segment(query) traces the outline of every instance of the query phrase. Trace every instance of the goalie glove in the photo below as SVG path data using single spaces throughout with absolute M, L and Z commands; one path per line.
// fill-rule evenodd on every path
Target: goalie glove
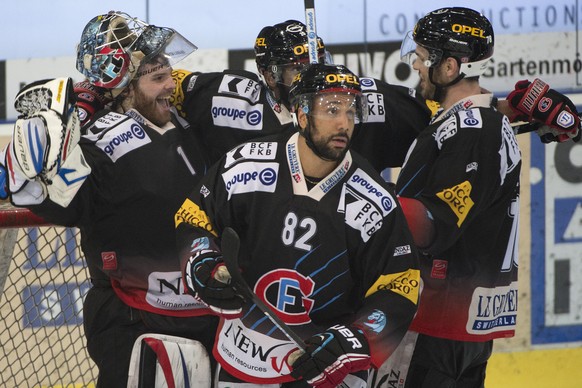
M 306 340 L 307 346 L 304 353 L 293 363 L 291 375 L 296 379 L 304 378 L 311 386 L 322 388 L 330 388 L 335 387 L 342 383 L 348 374 L 369 369 L 371 364 L 371 359 L 369 345 L 362 330 L 355 327 L 347 327 L 343 325 L 335 325 L 325 331 Z
M 519 121 L 538 122 L 544 124 L 535 130 L 543 143 L 555 142 L 563 142 L 571 139 L 576 142 L 580 140 L 580 117 L 574 105 L 570 99 L 564 95 L 550 88 L 548 84 L 541 80 L 536 78 L 532 83 L 527 80 L 518 81 L 515 86 L 515 89 L 508 95 L 507 100 L 514 113 L 510 118 L 511 122 Z
M 7 169 L 7 194 L 10 195 L 14 204 L 23 206 L 41 203 L 48 195 L 55 203 L 64 207 L 68 205 L 91 170 L 87 164 L 78 145 L 80 137 L 80 122 L 77 114 L 71 78 L 58 78 L 56 79 L 38 81 L 24 87 L 15 98 L 15 107 L 21 114 L 15 123 L 12 140 L 0 156 L 0 161 Z
M 74 84 L 74 91 L 76 98 L 76 103 L 81 126 L 82 127 L 86 124 L 91 121 L 94 114 L 103 109 L 112 101 L 109 94 L 106 89 L 98 87 L 87 81 L 82 81 Z
M 188 261 L 185 268 L 186 290 L 197 299 L 207 304 L 209 308 L 220 316 L 230 319 L 239 318 L 242 314 L 243 298 L 238 294 L 230 284 L 230 277 L 226 271 L 222 256 L 219 252 L 212 250 L 198 250 Z
M 21 113 L 14 127 L 12 146 L 15 160 L 25 177 L 30 180 L 38 177 L 44 182 L 50 184 L 51 179 L 56 175 L 60 165 L 64 164 L 71 150 L 77 145 L 80 138 L 80 123 L 76 107 L 71 78 L 57 78 L 57 79 L 37 81 L 24 87 L 15 98 L 15 109 Z

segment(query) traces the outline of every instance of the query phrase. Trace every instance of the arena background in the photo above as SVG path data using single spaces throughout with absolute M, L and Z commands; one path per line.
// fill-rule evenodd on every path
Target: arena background
M 582 378 L 582 216 L 582 144 L 571 143 L 542 145 L 536 134 L 518 136 L 523 155 L 521 203 L 519 303 L 518 330 L 515 338 L 496 341 L 487 379 L 487 387 L 578 387 Z M 500 97 L 504 96 L 518 80 L 540 77 L 556 89 L 569 95 L 582 112 L 582 93 L 579 27 L 582 22 L 582 4 L 576 1 L 508 1 L 494 0 L 478 6 L 469 1 L 458 1 L 453 3 L 481 10 L 493 23 L 496 33 L 494 60 L 482 81 L 483 85 Z M 113 1 L 101 1 L 99 6 L 81 1 L 57 0 L 50 2 L 36 0 L 4 5 L 0 21 L 0 112 L 0 147 L 6 143 L 17 114 L 12 105 L 13 98 L 23 85 L 43 78 L 70 76 L 77 82 L 82 77 L 75 69 L 74 47 L 86 22 L 96 15 L 122 6 Z M 277 2 L 222 0 L 210 2 L 144 1 L 125 1 L 122 10 L 155 24 L 174 27 L 201 48 L 178 66 L 196 71 L 220 71 L 226 68 L 242 68 L 255 71 L 252 50 L 255 36 L 262 27 L 292 18 L 304 20 L 303 0 L 285 1 L 284 7 Z M 335 62 L 345 64 L 356 73 L 414 87 L 417 83 L 416 74 L 399 61 L 399 42 L 420 16 L 433 9 L 450 4 L 439 1 L 419 1 L 409 4 L 375 0 L 316 0 L 318 32 L 327 44 Z M 395 179 L 395 171 L 385 171 L 387 179 Z

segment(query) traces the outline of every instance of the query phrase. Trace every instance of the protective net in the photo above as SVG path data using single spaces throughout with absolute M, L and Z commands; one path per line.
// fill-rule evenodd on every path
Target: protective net
M 27 210 L 14 208 L 9 204 L 0 202 L 0 363 L 0 387 L 95 387 L 97 371 L 86 350 L 83 327 L 83 299 L 90 286 L 87 269 L 80 247 L 78 230 L 74 228 L 55 227 L 47 224 Z

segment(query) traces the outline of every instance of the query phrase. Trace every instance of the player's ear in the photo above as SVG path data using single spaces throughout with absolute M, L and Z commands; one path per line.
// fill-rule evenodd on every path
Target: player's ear
M 298 108 L 297 113 L 296 111 L 297 123 L 300 129 L 305 129 L 307 126 L 307 122 L 308 122 L 307 118 L 307 114 L 304 112 L 302 108 Z
M 448 76 L 452 78 L 456 78 L 460 70 L 460 65 L 455 58 L 451 57 L 448 57 L 444 62 L 444 66 L 447 76 Z

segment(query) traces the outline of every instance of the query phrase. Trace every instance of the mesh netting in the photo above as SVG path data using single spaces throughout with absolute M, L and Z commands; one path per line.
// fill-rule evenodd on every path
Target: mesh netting
M 96 380 L 97 370 L 87 353 L 82 322 L 83 318 L 82 301 L 89 288 L 88 273 L 80 247 L 77 229 L 48 226 L 44 227 L 11 227 L 2 221 L 2 214 L 6 215 L 6 205 L 0 207 L 0 257 L 0 343 L 0 387 L 92 387 Z

